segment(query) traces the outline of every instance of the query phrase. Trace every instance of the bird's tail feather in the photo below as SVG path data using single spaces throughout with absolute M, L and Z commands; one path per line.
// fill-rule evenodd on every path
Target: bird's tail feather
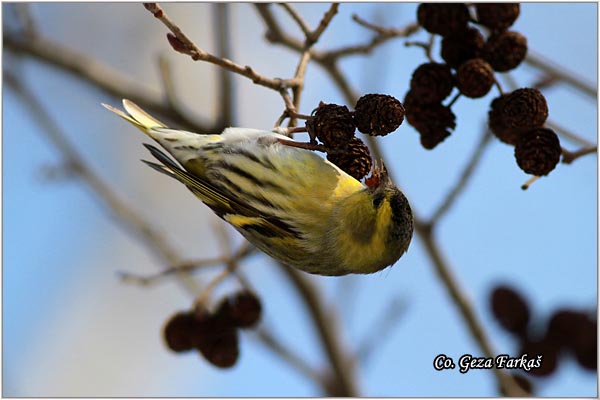
M 165 128 L 168 126 L 150 115 L 130 100 L 123 99 L 123 103 L 126 113 L 118 109 L 107 104 L 101 103 L 104 107 L 118 115 L 132 124 L 145 133 L 149 134 L 151 129 L 156 128 Z

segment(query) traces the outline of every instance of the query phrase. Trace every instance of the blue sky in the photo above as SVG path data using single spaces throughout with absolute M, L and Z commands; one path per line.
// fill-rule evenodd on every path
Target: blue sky
M 160 328 L 169 315 L 192 304 L 192 297 L 170 281 L 148 289 L 125 284 L 118 279 L 119 270 L 147 274 L 164 267 L 142 243 L 116 223 L 91 191 L 77 180 L 50 182 L 44 178 L 45 168 L 59 164 L 60 157 L 18 97 L 5 85 L 3 89 L 3 396 L 318 396 L 318 388 L 266 351 L 251 333 L 242 334 L 240 363 L 230 371 L 215 370 L 194 354 L 175 356 L 161 344 Z M 519 187 L 528 177 L 515 165 L 512 148 L 495 140 L 486 150 L 469 186 L 437 228 L 441 249 L 474 306 L 498 352 L 514 354 L 519 350 L 490 316 L 487 301 L 490 289 L 500 282 L 514 285 L 527 296 L 540 318 L 563 306 L 597 310 L 597 159 L 595 154 L 561 166 L 524 192 Z M 329 307 L 339 311 L 344 341 L 349 348 L 378 333 L 376 322 L 393 300 L 403 305 L 399 320 L 358 373 L 361 393 L 373 396 L 496 396 L 492 373 L 478 370 L 464 375 L 454 371 L 435 372 L 432 359 L 441 352 L 457 359 L 464 353 L 481 354 L 434 271 L 419 239 L 415 239 L 408 253 L 392 268 L 376 275 L 311 279 L 321 288 Z M 186 258 L 217 256 L 220 248 L 212 230 L 217 219 L 184 189 L 138 162 L 146 156 L 141 134 L 99 106 L 101 102 L 117 105 L 119 101 L 53 68 L 26 59 L 17 60 L 4 54 L 4 63 L 14 63 L 61 128 L 98 174 L 122 199 L 158 227 Z M 215 67 L 197 63 L 171 51 L 164 39 L 165 29 L 138 4 L 32 4 L 40 32 L 135 78 L 152 90 L 162 90 L 155 58 L 165 53 L 173 66 L 175 82 L 187 107 L 202 119 L 215 117 Z M 389 167 L 419 215 L 431 215 L 458 177 L 481 134 L 492 93 L 480 100 L 461 98 L 453 109 L 457 116 L 457 130 L 434 151 L 422 150 L 417 133 L 405 122 L 395 133 L 379 140 Z M 597 5 L 593 3 L 524 3 L 514 29 L 527 36 L 529 48 L 593 85 L 597 85 Z M 302 305 L 267 256 L 253 256 L 242 265 L 265 304 L 264 324 L 313 365 L 322 367 L 324 359 Z M 397 40 L 385 44 L 369 57 L 352 57 L 341 64 L 358 93 L 382 92 L 403 99 L 413 70 L 425 60 L 422 52 Z M 282 48 L 269 46 L 262 38 L 265 29 L 250 4 L 232 5 L 233 59 L 269 76 L 291 76 L 298 56 Z M 402 26 L 415 19 L 416 4 L 357 4 L 344 4 L 319 45 L 326 48 L 366 41 L 371 34 L 351 21 L 353 12 L 387 26 Z M 597 136 L 597 103 L 560 84 L 545 91 L 552 120 L 595 143 Z M 235 77 L 237 125 L 268 129 L 282 112 L 280 96 L 243 78 Z M 535 380 L 541 396 L 597 396 L 597 376 L 567 361 L 552 378 Z M 212 50 L 210 5 L 168 4 L 165 9 L 199 45 Z M 308 113 L 321 101 L 345 104 L 342 96 L 319 67 L 309 66 L 301 112 Z M 322 4 L 300 4 L 296 6 L 313 27 L 327 7 Z M 529 85 L 538 75 L 536 70 L 524 65 L 512 74 L 519 87 Z M 563 145 L 574 151 L 575 144 L 563 140 Z M 298 35 L 291 21 L 284 25 Z

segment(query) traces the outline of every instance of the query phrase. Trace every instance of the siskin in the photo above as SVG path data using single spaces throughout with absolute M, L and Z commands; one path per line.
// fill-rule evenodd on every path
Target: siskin
M 366 186 L 312 151 L 287 145 L 289 138 L 272 132 L 242 128 L 227 128 L 219 135 L 200 134 L 168 128 L 129 100 L 122 100 L 127 113 L 105 104 L 106 108 L 133 124 L 157 142 L 178 161 L 179 165 L 159 149 L 150 145 L 144 145 L 161 164 L 145 161 L 149 166 L 181 182 L 221 218 L 229 223 L 255 246 L 275 259 L 309 273 L 332 276 L 374 273 L 394 264 L 408 249 L 413 233 L 413 218 L 411 208 L 404 194 L 392 184 L 384 169 L 374 171 L 375 179 L 367 180 L 370 184 Z

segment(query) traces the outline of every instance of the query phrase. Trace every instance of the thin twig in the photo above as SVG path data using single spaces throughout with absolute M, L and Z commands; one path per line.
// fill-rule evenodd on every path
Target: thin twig
M 420 47 L 425 51 L 425 55 L 427 59 L 431 62 L 435 62 L 432 56 L 432 48 L 434 43 L 435 35 L 431 34 L 429 38 L 428 42 L 416 41 L 407 41 L 404 43 L 406 47 Z
M 348 46 L 327 51 L 323 56 L 330 59 L 335 60 L 343 57 L 360 54 L 370 54 L 375 48 L 392 39 L 399 38 L 405 38 L 410 36 L 419 31 L 420 25 L 416 23 L 412 23 L 402 28 L 384 28 L 368 22 L 359 17 L 358 15 L 354 14 L 351 18 L 360 25 L 377 33 L 377 35 L 373 36 L 370 41 L 364 44 Z
M 529 187 L 540 178 L 540 176 L 534 175 L 535 176 L 531 176 L 521 187 L 522 190 L 528 190 Z
M 397 28 L 383 27 L 369 22 L 363 19 L 356 14 L 352 14 L 352 19 L 361 26 L 373 31 L 382 36 L 392 38 L 403 37 L 407 37 L 415 33 L 420 30 L 420 25 L 416 23 L 408 25 L 407 27 L 401 28 Z
M 547 120 L 545 123 L 546 127 L 556 131 L 556 133 L 565 138 L 581 145 L 585 147 L 592 147 L 596 146 L 595 144 L 580 135 L 576 134 L 569 129 L 551 120 Z
M 309 311 L 309 314 L 317 330 L 324 349 L 332 369 L 339 395 L 345 397 L 354 397 L 358 396 L 354 374 L 350 367 L 351 361 L 342 348 L 341 332 L 340 333 L 333 317 L 335 314 L 331 312 L 326 312 L 324 308 L 324 302 L 316 288 L 305 274 L 285 265 L 279 264 L 281 269 L 293 284 Z M 325 389 L 332 390 L 326 384 Z
M 301 41 L 284 32 L 279 23 L 271 11 L 271 5 L 267 3 L 256 3 L 254 5 L 261 18 L 265 23 L 267 30 L 264 37 L 271 43 L 284 43 L 289 47 L 299 52 L 303 51 L 304 43 Z
M 23 27 L 24 33 L 28 36 L 32 38 L 38 36 L 38 29 L 37 24 L 31 13 L 31 7 L 32 3 L 24 2 L 12 4 Z
M 147 286 L 159 283 L 163 279 L 175 274 L 185 273 L 188 274 L 198 270 L 213 266 L 217 266 L 239 261 L 255 253 L 255 249 L 247 242 L 245 242 L 236 252 L 231 255 L 226 255 L 218 257 L 187 261 L 183 261 L 173 265 L 155 274 L 149 275 L 141 275 L 129 273 L 120 273 L 121 277 L 124 282 L 138 285 Z
M 334 17 L 338 12 L 339 7 L 339 3 L 332 3 L 329 8 L 325 13 L 316 29 L 306 36 L 308 47 L 312 47 L 313 45 L 317 43 L 321 36 L 329 25 Z
M 198 314 L 202 314 L 207 307 L 210 297 L 214 291 L 217 286 L 227 278 L 233 275 L 237 269 L 239 265 L 236 261 L 231 261 L 226 264 L 226 268 L 220 271 L 221 272 L 207 283 L 202 289 L 199 293 L 194 301 L 193 308 Z
M 234 126 L 234 120 L 233 112 L 234 94 L 232 76 L 226 69 L 218 68 L 219 82 L 219 94 L 217 102 L 219 104 L 217 117 L 221 126 Z M 232 43 L 230 24 L 230 15 L 229 11 L 230 5 L 226 3 L 217 3 L 212 5 L 214 9 L 217 33 L 215 36 L 218 57 L 227 59 L 231 58 L 231 48 L 230 44 Z
M 375 350 L 379 348 L 383 345 L 383 341 L 391 337 L 391 332 L 398 324 L 399 319 L 405 314 L 407 308 L 403 301 L 397 298 L 390 301 L 380 313 L 376 321 L 372 324 L 368 326 L 367 331 L 363 336 L 362 340 L 357 347 L 356 356 L 362 366 L 366 367 Z
M 439 245 L 435 240 L 428 226 L 415 221 L 415 228 L 419 235 L 423 243 L 439 277 L 447 291 L 454 304 L 458 307 L 459 313 L 465 322 L 471 334 L 479 346 L 483 354 L 486 358 L 495 358 L 497 354 L 493 348 L 487 335 L 472 305 L 465 294 L 465 290 L 459 286 L 457 279 L 454 277 L 448 263 L 444 258 L 441 253 Z M 499 369 L 493 367 L 492 371 L 495 375 L 501 388 L 509 396 L 516 396 L 523 397 L 527 395 L 516 383 L 512 377 Z
M 311 30 L 307 23 L 291 5 L 287 3 L 276 3 L 280 6 L 289 14 L 299 27 L 302 31 L 306 38 L 311 35 Z
M 276 78 L 272 79 L 258 73 L 251 66 L 243 66 L 225 58 L 218 57 L 203 50 L 196 46 L 168 16 L 160 6 L 156 3 L 144 3 L 145 8 L 149 11 L 167 27 L 172 32 L 167 36 L 172 47 L 177 51 L 188 55 L 195 61 L 203 61 L 217 65 L 227 70 L 238 74 L 250 79 L 256 84 L 278 91 L 282 88 L 288 88 L 296 86 L 300 83 L 294 79 L 282 79 Z
M 489 129 L 485 129 L 468 162 L 464 168 L 457 182 L 444 198 L 442 203 L 433 214 L 428 223 L 429 225 L 434 226 L 445 213 L 449 210 L 456 200 L 466 187 L 476 168 L 480 161 L 485 149 L 490 142 L 493 135 Z
M 294 77 L 299 83 L 296 87 L 292 88 L 293 94 L 293 101 L 294 109 L 287 108 L 290 113 L 290 119 L 288 127 L 292 128 L 297 126 L 297 119 L 294 115 L 300 107 L 301 97 L 303 92 L 306 69 L 312 57 L 311 48 L 320 38 L 338 11 L 339 4 L 333 3 L 325 13 L 316 29 L 311 31 L 301 17 L 290 7 L 286 8 L 299 22 L 303 28 L 302 29 L 305 34 L 305 39 L 303 49 L 296 70 Z
M 403 28 L 378 28 L 379 32 L 378 34 L 373 36 L 367 43 L 356 45 L 346 46 L 336 49 L 332 49 L 327 51 L 322 54 L 323 58 L 335 60 L 349 56 L 364 54 L 369 54 L 381 45 L 392 39 L 409 37 L 420 30 L 420 24 L 412 23 Z M 359 17 L 353 18 L 354 20 L 361 23 L 361 25 L 368 27 L 373 25 L 362 20 Z
M 264 328 L 258 328 L 255 333 L 258 340 L 267 348 L 279 357 L 286 363 L 292 367 L 302 375 L 303 375 L 310 381 L 317 383 L 322 380 L 322 376 L 316 369 L 311 366 L 297 354 L 293 353 L 291 349 L 288 348 L 272 334 Z
M 598 149 L 596 145 L 592 147 L 587 147 L 580 149 L 576 151 L 569 151 L 563 148 L 562 151 L 562 163 L 566 164 L 570 164 L 577 159 L 588 154 L 596 154 Z
M 596 86 L 581 79 L 580 75 L 571 71 L 567 71 L 562 67 L 557 66 L 552 62 L 546 59 L 529 48 L 525 61 L 528 64 L 545 72 L 549 76 L 551 76 L 573 87 L 594 100 L 597 100 L 597 93 Z
M 120 272 L 119 275 L 123 283 L 145 286 L 150 286 L 159 283 L 162 279 L 178 273 L 187 273 L 208 267 L 221 265 L 227 261 L 227 258 L 223 257 L 215 257 L 217 258 L 212 258 L 190 261 L 185 261 L 178 264 L 174 265 L 155 274 L 147 275 L 143 275 L 126 272 Z
M 163 89 L 167 103 L 169 107 L 174 108 L 178 104 L 175 86 L 173 78 L 171 66 L 169 60 L 163 55 L 159 55 L 159 68 L 161 79 L 163 85 Z

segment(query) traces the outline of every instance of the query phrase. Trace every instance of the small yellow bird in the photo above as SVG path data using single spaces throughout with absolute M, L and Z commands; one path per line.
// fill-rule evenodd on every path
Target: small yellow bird
M 413 217 L 409 203 L 401 191 L 394 186 L 383 169 L 375 184 L 366 186 L 312 151 L 287 145 L 289 138 L 272 132 L 243 128 L 228 128 L 218 135 L 201 134 L 170 129 L 129 100 L 122 100 L 126 113 L 106 104 L 102 105 L 131 123 L 157 142 L 178 161 L 179 165 L 156 147 L 144 144 L 161 164 L 143 161 L 151 167 L 181 182 L 221 218 L 229 223 L 255 246 L 275 259 L 309 273 L 336 276 L 353 273 L 364 274 L 377 272 L 395 263 L 408 249 L 413 233 Z

